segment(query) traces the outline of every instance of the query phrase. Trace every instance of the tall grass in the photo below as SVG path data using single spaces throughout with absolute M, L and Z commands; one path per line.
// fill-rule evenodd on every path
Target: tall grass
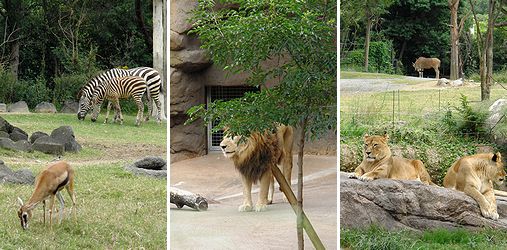
M 21 228 L 16 212 L 19 207 L 16 200 L 19 195 L 25 202 L 33 191 L 33 187 L 28 185 L 0 184 L 0 219 L 0 249 L 165 249 L 167 244 L 166 239 L 167 214 L 166 203 L 166 180 L 133 175 L 122 168 L 143 155 L 135 151 L 139 148 L 155 150 L 152 155 L 166 158 L 166 124 L 158 125 L 152 121 L 139 127 L 134 126 L 135 116 L 127 116 L 125 125 L 93 123 L 88 120 L 79 122 L 75 115 L 59 114 L 1 114 L 7 121 L 31 134 L 36 131 L 50 132 L 61 125 L 68 125 L 73 128 L 77 141 L 82 144 L 83 150 L 78 153 L 67 153 L 63 156 L 76 170 L 77 221 L 69 215 L 70 199 L 65 191 L 63 195 L 66 201 L 65 215 L 61 224 L 55 223 L 52 228 L 42 224 L 42 206 L 36 207 L 29 229 L 25 231 Z M 0 149 L 0 159 L 13 169 L 27 168 L 37 174 L 55 157 L 38 152 L 24 153 Z M 119 147 L 122 151 L 116 152 L 114 147 Z

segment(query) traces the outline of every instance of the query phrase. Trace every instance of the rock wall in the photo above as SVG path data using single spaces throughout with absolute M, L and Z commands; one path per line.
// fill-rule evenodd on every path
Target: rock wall
M 188 117 L 185 113 L 191 106 L 206 103 L 205 86 L 237 86 L 244 85 L 247 74 L 241 74 L 236 75 L 228 74 L 213 64 L 207 52 L 200 48 L 201 43 L 195 35 L 187 35 L 192 26 L 188 20 L 191 16 L 191 12 L 197 5 L 197 0 L 172 0 L 170 8 L 170 47 L 171 51 L 170 58 L 170 114 L 171 122 L 170 126 L 171 132 L 170 143 L 171 161 L 173 162 L 203 155 L 207 153 L 207 134 L 206 129 L 200 121 L 189 125 L 183 125 Z M 329 133 L 326 139 L 315 142 L 310 142 L 305 145 L 306 152 L 314 154 L 336 154 L 336 133 Z M 279 60 L 272 60 L 265 63 L 268 67 Z
M 507 202 L 497 197 L 498 212 L 501 218 L 497 221 L 483 217 L 476 201 L 462 192 L 448 189 L 441 187 L 425 185 L 417 181 L 405 181 L 382 179 L 366 182 L 348 178 L 348 173 L 340 172 L 340 224 L 342 228 L 366 228 L 373 224 L 380 226 L 389 230 L 398 230 L 405 229 L 418 231 L 427 229 L 444 228 L 450 229 L 459 228 L 477 229 L 487 227 L 507 229 Z

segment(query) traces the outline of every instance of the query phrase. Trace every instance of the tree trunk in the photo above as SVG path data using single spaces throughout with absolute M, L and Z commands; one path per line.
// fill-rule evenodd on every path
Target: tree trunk
M 459 0 L 449 0 L 449 6 L 451 13 L 451 21 L 450 19 L 451 28 L 450 32 L 451 38 L 451 50 L 450 71 L 450 80 L 454 80 L 458 79 L 459 69 L 459 29 L 457 20 L 458 12 Z
M 152 49 L 153 45 L 152 37 L 145 24 L 144 18 L 142 12 L 141 0 L 135 0 L 135 9 L 136 19 L 137 25 L 140 31 L 143 35 L 144 40 L 146 47 L 147 53 L 151 52 L 151 47 Z M 154 2 L 153 4 L 155 5 L 155 2 L 159 2 L 157 1 L 152 1 Z M 155 7 L 156 6 L 152 7 L 155 8 Z
M 366 11 L 367 17 L 366 34 L 365 41 L 364 64 L 365 62 L 364 68 L 365 66 L 365 72 L 368 72 L 369 56 L 370 35 L 370 34 L 372 23 L 372 21 L 370 17 L 369 16 L 369 11 Z
M 4 0 L 4 7 L 7 13 L 7 32 L 10 32 L 12 34 L 10 39 L 11 43 L 10 42 L 9 63 L 9 67 L 16 81 L 18 77 L 19 59 L 20 39 L 22 12 L 22 5 L 21 0 Z
M 164 15 L 166 12 L 167 6 L 166 1 L 160 0 L 154 0 L 153 3 L 153 67 L 160 73 L 162 85 L 160 95 L 159 97 L 161 102 L 161 119 L 166 120 L 165 108 L 167 104 L 167 63 L 168 59 L 166 57 L 167 43 L 165 33 L 167 30 L 163 28 L 168 26 L 163 23 L 167 24 L 167 19 Z M 157 109 L 155 104 L 151 115 L 156 117 L 157 113 Z
M 174 204 L 180 209 L 185 205 L 194 209 L 198 211 L 206 211 L 208 208 L 208 203 L 206 199 L 200 195 L 192 193 L 188 191 L 182 190 L 177 188 L 171 187 L 170 190 L 170 203 Z
M 300 139 L 298 145 L 298 163 L 297 161 L 298 169 L 298 205 L 297 224 L 298 246 L 299 250 L 304 250 L 303 224 L 303 213 L 302 215 L 303 207 L 303 159 L 304 153 L 305 137 L 305 133 L 307 121 L 307 118 L 305 118 L 301 121 L 300 128 Z
M 495 7 L 496 0 L 490 0 L 488 8 L 488 25 L 483 54 L 484 54 L 485 61 L 483 64 L 485 67 L 484 73 L 483 71 L 484 76 L 481 75 L 481 91 L 481 100 L 490 100 L 490 90 L 492 82 L 493 66 L 493 34 L 495 18 L 494 19 Z

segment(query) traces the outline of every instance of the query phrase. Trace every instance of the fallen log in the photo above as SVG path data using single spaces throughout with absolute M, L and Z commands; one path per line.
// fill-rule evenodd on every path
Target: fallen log
M 206 199 L 200 195 L 199 194 L 195 194 L 191 192 L 183 190 L 177 188 L 171 187 L 170 190 L 170 202 L 176 205 L 178 209 L 180 209 L 185 205 L 194 209 L 198 211 L 206 211 L 208 208 L 208 203 Z

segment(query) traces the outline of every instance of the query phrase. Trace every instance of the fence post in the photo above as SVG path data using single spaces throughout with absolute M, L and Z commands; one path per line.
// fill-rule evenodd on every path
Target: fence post
M 394 132 L 395 124 L 394 126 L 395 114 L 395 90 L 393 90 L 393 101 L 392 108 L 393 106 L 392 111 L 392 124 L 393 130 Z

